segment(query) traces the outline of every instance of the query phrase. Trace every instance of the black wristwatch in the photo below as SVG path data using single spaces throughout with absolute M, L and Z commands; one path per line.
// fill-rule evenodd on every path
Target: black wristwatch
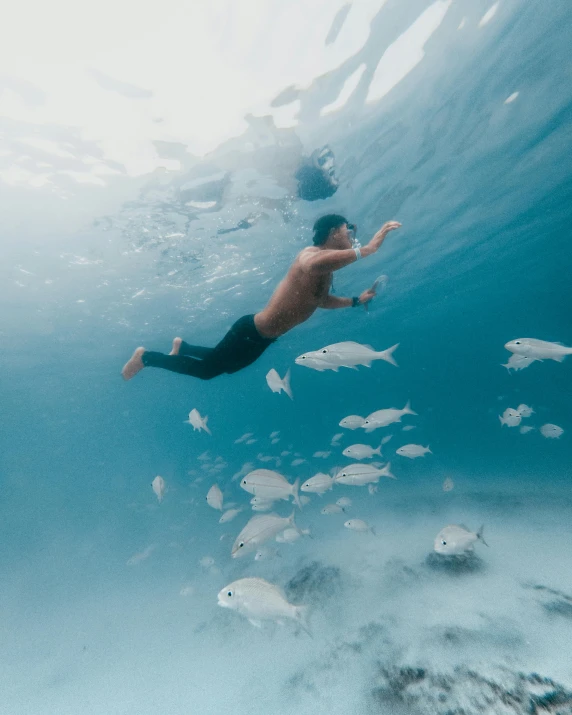
M 359 297 L 352 297 L 352 307 L 358 307 L 360 304 Z

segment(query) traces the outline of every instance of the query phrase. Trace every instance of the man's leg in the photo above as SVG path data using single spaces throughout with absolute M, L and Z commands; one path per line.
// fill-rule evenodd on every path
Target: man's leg
M 203 359 L 207 358 L 212 352 L 213 348 L 191 345 L 187 343 L 179 337 L 175 337 L 173 341 L 172 349 L 169 355 L 180 355 L 193 357 Z
M 141 347 L 136 349 L 130 360 L 126 364 L 121 372 L 125 380 L 129 380 L 146 366 L 159 367 L 170 371 L 192 376 L 205 380 L 209 380 L 225 372 L 224 367 L 219 361 L 212 359 L 203 360 L 181 355 L 167 355 L 158 352 L 148 351 Z

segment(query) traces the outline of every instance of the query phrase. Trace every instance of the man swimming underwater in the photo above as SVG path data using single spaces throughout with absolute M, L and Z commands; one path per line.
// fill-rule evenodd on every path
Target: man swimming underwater
M 157 367 L 207 380 L 225 373 L 234 373 L 253 363 L 279 337 L 309 318 L 317 308 L 333 309 L 358 306 L 370 302 L 375 295 L 374 288 L 366 290 L 358 297 L 349 298 L 337 297 L 330 294 L 333 272 L 377 252 L 387 235 L 402 225 L 395 221 L 386 222 L 365 247 L 360 249 L 355 243 L 356 227 L 340 215 L 328 214 L 317 220 L 314 226 L 313 246 L 304 248 L 295 259 L 286 276 L 279 284 L 265 308 L 255 315 L 246 315 L 237 320 L 219 343 L 213 348 L 190 345 L 177 336 L 173 341 L 172 350 L 168 355 L 138 347 L 122 370 L 123 379 L 129 380 L 146 366 Z

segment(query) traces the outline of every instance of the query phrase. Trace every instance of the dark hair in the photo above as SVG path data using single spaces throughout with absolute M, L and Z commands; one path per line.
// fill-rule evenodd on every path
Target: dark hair
M 322 245 L 328 238 L 329 234 L 332 229 L 336 229 L 348 223 L 347 219 L 341 215 L 333 214 L 329 214 L 324 216 L 323 216 L 316 221 L 313 227 L 314 234 L 313 238 L 313 242 L 315 246 Z

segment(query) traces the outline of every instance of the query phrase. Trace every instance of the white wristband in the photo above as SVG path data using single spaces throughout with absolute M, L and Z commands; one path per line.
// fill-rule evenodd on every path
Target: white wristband
M 357 248 L 357 247 L 353 249 L 355 253 L 356 257 L 356 261 L 361 259 L 362 258 L 360 248 Z

